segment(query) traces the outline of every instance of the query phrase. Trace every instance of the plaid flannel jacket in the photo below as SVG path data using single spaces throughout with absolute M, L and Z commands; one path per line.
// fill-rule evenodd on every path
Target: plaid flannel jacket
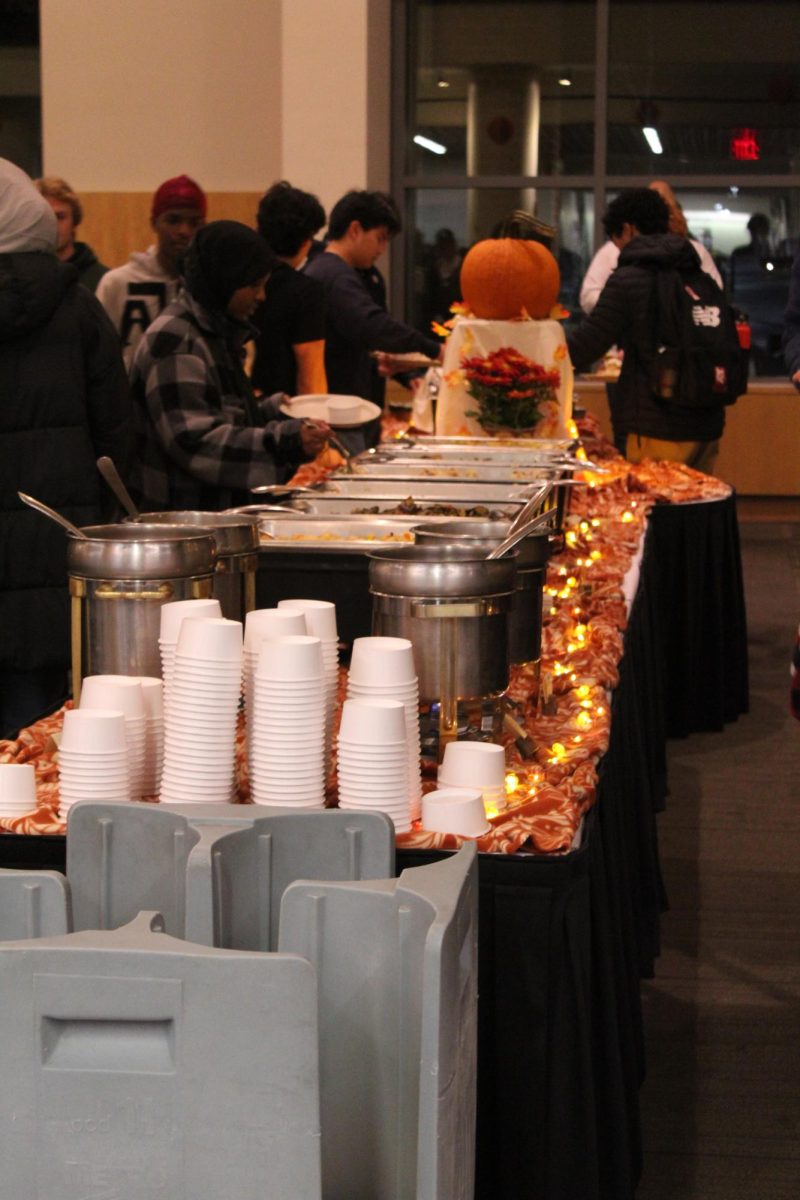
M 130 371 L 137 453 L 132 482 L 141 505 L 152 510 L 216 510 L 253 501 L 249 490 L 256 485 L 284 481 L 305 457 L 299 433 L 300 421 L 280 417 L 281 395 L 256 400 L 242 363 L 243 328 L 209 313 L 184 290 L 149 327 L 139 345 Z

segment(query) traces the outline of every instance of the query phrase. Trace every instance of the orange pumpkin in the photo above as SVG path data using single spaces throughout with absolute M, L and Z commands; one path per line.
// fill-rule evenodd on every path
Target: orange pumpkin
M 546 318 L 556 301 L 560 287 L 560 273 L 556 260 L 550 251 L 540 243 L 532 240 L 515 238 L 500 238 L 481 241 L 471 247 L 462 264 L 460 278 L 463 299 L 476 316 L 489 319 L 512 319 L 520 317 L 523 309 L 532 318 Z

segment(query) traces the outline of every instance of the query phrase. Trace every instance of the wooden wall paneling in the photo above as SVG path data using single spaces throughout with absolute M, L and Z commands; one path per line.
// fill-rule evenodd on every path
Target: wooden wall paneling
M 84 218 L 79 230 L 79 238 L 91 246 L 100 260 L 111 268 L 125 263 L 132 252 L 145 249 L 152 243 L 153 235 L 150 225 L 151 193 L 92 192 L 80 194 L 84 209 Z M 209 191 L 208 196 L 208 220 L 226 219 L 237 220 L 251 227 L 255 227 L 255 215 L 262 192 L 225 193 Z
M 754 496 L 800 496 L 800 396 L 788 381 L 752 382 L 747 394 L 726 411 L 726 425 L 715 470 L 717 476 L 734 486 L 739 494 Z M 584 383 L 576 380 L 576 400 L 598 418 L 603 432 L 610 437 L 610 424 L 605 386 L 599 383 Z

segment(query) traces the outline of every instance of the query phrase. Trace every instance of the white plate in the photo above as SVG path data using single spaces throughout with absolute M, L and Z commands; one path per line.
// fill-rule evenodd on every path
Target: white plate
M 376 351 L 372 353 L 372 357 L 378 358 L 385 355 L 391 365 L 408 369 L 417 369 L 442 366 L 438 359 L 431 358 L 420 352 L 415 351 L 405 352 L 386 352 Z
M 356 419 L 347 421 L 329 419 L 326 395 L 307 395 L 293 398 L 290 403 L 282 405 L 280 411 L 288 416 L 300 419 L 305 418 L 326 421 L 334 428 L 355 428 L 381 416 L 381 409 L 373 403 L 359 397 L 345 397 L 360 405 L 360 414 Z

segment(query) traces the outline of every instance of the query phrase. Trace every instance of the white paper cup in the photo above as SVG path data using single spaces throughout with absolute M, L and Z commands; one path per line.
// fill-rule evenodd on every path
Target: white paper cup
M 337 644 L 338 636 L 335 604 L 329 601 L 309 599 L 285 599 L 278 602 L 278 609 L 295 609 L 304 612 L 309 634 L 318 637 L 325 643 Z
M 481 792 L 477 789 L 457 788 L 448 788 L 430 792 L 422 796 L 422 825 L 424 829 L 436 832 L 457 834 L 469 837 L 478 837 L 489 831 L 490 825 L 486 819 Z
M 292 681 L 301 682 L 312 680 L 322 680 L 323 672 L 320 639 L 307 635 L 293 635 L 262 641 L 256 672 L 256 680 Z
M 142 694 L 146 716 L 150 720 L 162 718 L 164 706 L 163 701 L 164 688 L 162 679 L 151 677 L 138 677 L 142 690 Z
M 408 639 L 389 637 L 365 637 L 354 639 L 348 677 L 352 682 L 378 686 L 412 683 L 418 678 L 414 662 L 412 643 Z
M 175 601 L 164 604 L 161 608 L 159 642 L 174 645 L 178 639 L 181 624 L 186 617 L 201 618 L 218 618 L 222 616 L 219 600 L 208 598 Z
M 438 773 L 438 782 L 449 788 L 477 788 L 484 789 L 505 788 L 505 752 L 502 746 L 488 743 L 459 741 L 447 744 Z
M 253 652 L 257 655 L 261 642 L 265 639 L 274 639 L 291 635 L 307 636 L 310 632 L 304 614 L 298 610 L 292 611 L 279 607 L 253 610 L 245 616 L 244 648 L 246 653 Z
M 212 662 L 226 664 L 242 662 L 242 622 L 219 618 L 185 617 L 181 624 L 176 649 L 176 674 L 182 656 L 198 662 Z
M 141 684 L 138 677 L 119 675 L 93 675 L 85 678 L 81 684 L 80 709 L 102 709 L 123 712 L 126 718 L 144 718 L 145 710 Z
M 124 712 L 118 710 L 81 708 L 65 711 L 64 716 L 60 750 L 71 750 L 92 755 L 101 755 L 105 753 L 123 753 L 127 756 L 127 744 Z
M 400 701 L 382 699 L 366 700 L 349 699 L 344 701 L 339 736 L 343 743 L 350 742 L 357 746 L 370 745 L 392 746 L 406 743 L 406 723 L 404 706 Z
M 24 764 L 0 764 L 0 805 L 5 807 L 28 806 L 22 811 L 30 811 L 36 808 L 36 792 L 35 769 L 31 763 Z

